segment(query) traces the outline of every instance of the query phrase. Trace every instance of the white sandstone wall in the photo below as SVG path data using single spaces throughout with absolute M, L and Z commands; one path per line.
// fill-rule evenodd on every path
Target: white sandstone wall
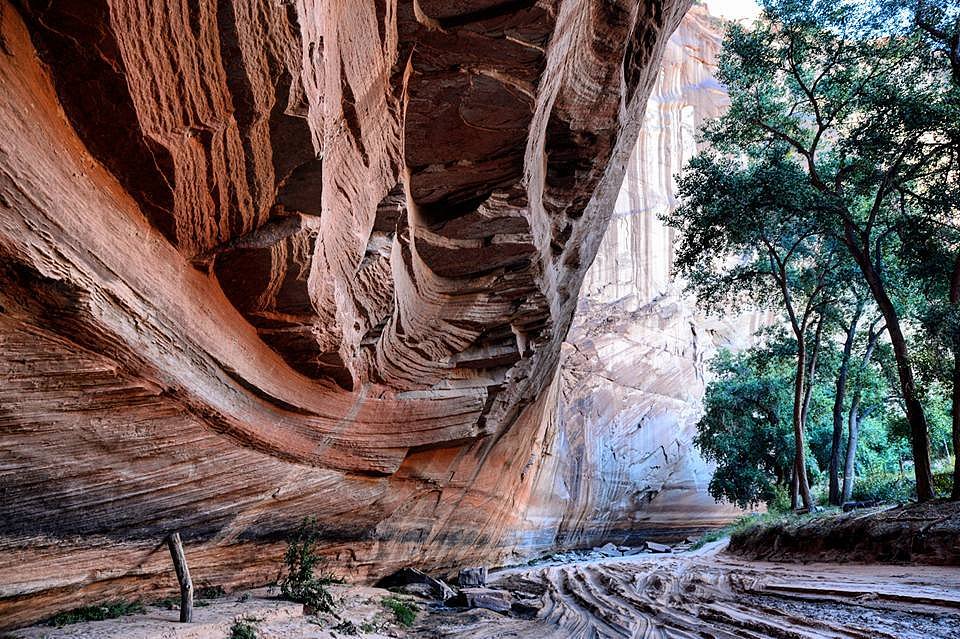
M 713 76 L 722 38 L 722 24 L 699 5 L 692 8 L 671 39 L 663 58 L 663 68 L 648 104 L 644 124 L 617 201 L 615 212 L 598 254 L 586 278 L 575 323 L 567 339 L 559 380 L 559 408 L 544 438 L 545 460 L 539 471 L 537 493 L 542 497 L 529 508 L 527 548 L 542 548 L 554 541 L 565 547 L 583 547 L 609 540 L 625 541 L 654 537 L 679 538 L 728 522 L 741 511 L 714 501 L 706 492 L 712 469 L 700 456 L 692 443 L 702 406 L 709 357 L 721 346 L 744 347 L 765 318 L 757 314 L 723 320 L 702 315 L 673 276 L 674 234 L 657 217 L 677 205 L 674 176 L 698 149 L 697 132 L 705 120 L 721 115 L 728 104 L 728 95 Z

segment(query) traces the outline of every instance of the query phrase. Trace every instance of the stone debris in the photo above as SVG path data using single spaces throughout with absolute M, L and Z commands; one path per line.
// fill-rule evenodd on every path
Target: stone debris
M 482 587 L 486 586 L 488 571 L 486 567 L 479 567 L 475 568 L 464 568 L 459 571 L 457 582 L 461 588 L 474 587 Z
M 617 546 L 611 543 L 607 543 L 600 547 L 593 548 L 593 551 L 598 554 L 609 557 L 622 556 L 623 553 L 621 551 Z
M 506 612 L 511 610 L 514 602 L 513 595 L 505 590 L 490 588 L 463 588 L 458 596 L 454 598 L 448 603 L 455 606 L 470 608 L 481 608 L 498 612 Z
M 382 588 L 395 589 L 419 596 L 423 596 L 435 599 L 439 601 L 446 601 L 456 596 L 456 591 L 445 582 L 429 575 L 419 569 L 406 567 L 378 581 L 375 586 Z

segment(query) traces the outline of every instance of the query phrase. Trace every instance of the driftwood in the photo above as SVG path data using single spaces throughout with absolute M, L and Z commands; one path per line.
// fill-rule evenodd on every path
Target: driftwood
M 192 622 L 193 602 L 193 586 L 179 533 L 174 532 L 167 539 L 167 544 L 169 548 L 180 587 L 181 596 L 180 615 L 180 622 L 187 623 Z

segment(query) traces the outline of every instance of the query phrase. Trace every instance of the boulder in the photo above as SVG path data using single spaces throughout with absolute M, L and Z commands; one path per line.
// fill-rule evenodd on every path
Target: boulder
M 491 610 L 497 612 L 506 612 L 510 610 L 513 604 L 513 597 L 510 592 L 504 590 L 489 588 L 463 588 L 458 596 L 449 601 L 448 604 L 461 607 L 472 608 L 481 608 Z
M 654 542 L 647 541 L 645 544 L 645 548 L 648 552 L 657 553 L 672 553 L 672 548 L 667 545 Z
M 531 618 L 535 616 L 543 608 L 543 600 L 541 596 L 527 592 L 519 591 L 513 593 L 513 602 L 511 608 L 513 612 L 522 617 Z
M 395 589 L 402 593 L 422 598 L 423 599 L 438 599 L 434 586 L 428 583 L 410 583 Z
M 487 574 L 488 572 L 486 567 L 477 567 L 475 568 L 467 568 L 461 569 L 458 575 L 458 584 L 461 588 L 480 587 L 486 586 Z
M 608 557 L 613 557 L 622 556 L 621 552 L 615 544 L 608 543 L 604 545 L 599 547 L 594 547 L 593 551 L 601 555 Z
M 398 589 L 408 593 L 407 589 L 415 585 L 428 587 L 433 598 L 441 601 L 445 601 L 455 596 L 456 592 L 447 584 L 441 580 L 430 576 L 418 569 L 406 567 L 376 582 L 377 587 Z M 426 591 L 419 586 L 408 591 L 422 597 Z

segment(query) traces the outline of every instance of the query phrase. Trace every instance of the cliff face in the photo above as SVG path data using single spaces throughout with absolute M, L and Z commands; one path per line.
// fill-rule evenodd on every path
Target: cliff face
M 674 176 L 697 150 L 697 131 L 704 121 L 722 114 L 728 103 L 726 92 L 713 77 L 723 28 L 701 5 L 691 9 L 669 41 L 646 111 L 644 123 L 597 258 L 585 278 L 578 312 L 564 348 L 558 384 L 559 404 L 534 492 L 538 499 L 528 513 L 530 527 L 523 542 L 544 549 L 554 546 L 584 547 L 611 540 L 630 541 L 632 536 L 682 538 L 741 515 L 736 508 L 716 504 L 706 491 L 713 469 L 700 458 L 692 442 L 709 372 L 705 363 L 719 346 L 744 347 L 764 318 L 753 314 L 721 320 L 702 315 L 671 274 L 674 234 L 659 221 L 658 215 L 676 206 Z
M 317 516 L 337 571 L 359 577 L 380 575 L 416 558 L 428 568 L 497 560 L 516 546 L 553 421 L 558 361 L 584 276 L 605 230 L 667 39 L 686 8 L 686 0 L 461 0 L 293 1 L 65 0 L 57 3 L 0 0 L 0 560 L 0 627 L 20 624 L 56 610 L 108 598 L 144 597 L 173 583 L 161 539 L 175 529 L 185 538 L 195 582 L 229 586 L 273 579 L 284 533 L 306 515 Z

